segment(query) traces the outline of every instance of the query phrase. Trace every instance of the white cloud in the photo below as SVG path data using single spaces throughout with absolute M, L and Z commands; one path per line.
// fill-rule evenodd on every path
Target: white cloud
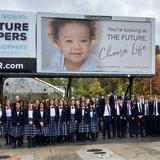
M 160 5 L 160 1 L 158 0 L 122 0 L 118 1 L 112 0 L 113 1 L 105 0 L 57 0 L 6 0 L 1 2 L 0 9 L 3 10 L 17 10 L 26 11 L 45 12 L 49 12 L 66 13 L 87 14 L 107 15 L 116 16 L 125 16 L 146 17 L 155 17 L 156 19 L 156 43 L 160 44 L 160 20 L 159 15 L 160 17 L 160 11 L 159 7 Z

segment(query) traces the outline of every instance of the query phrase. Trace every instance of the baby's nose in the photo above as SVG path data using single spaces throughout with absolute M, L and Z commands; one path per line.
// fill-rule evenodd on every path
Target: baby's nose
M 73 47 L 75 48 L 73 49 L 80 49 L 81 47 L 81 46 L 80 42 L 77 41 L 75 42 Z

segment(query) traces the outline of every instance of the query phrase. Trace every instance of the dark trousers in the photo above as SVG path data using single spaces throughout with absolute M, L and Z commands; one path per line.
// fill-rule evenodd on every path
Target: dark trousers
M 129 133 L 130 137 L 132 137 L 134 132 L 134 119 L 130 116 L 128 116 L 127 120 L 129 124 Z
M 86 133 L 79 133 L 80 137 L 80 141 L 83 142 L 87 141 L 86 140 Z
M 6 144 L 9 145 L 7 144 L 12 144 L 13 140 L 13 137 L 7 134 L 5 136 Z
M 76 136 L 75 132 L 71 132 L 70 134 L 69 132 L 69 142 L 76 142 Z
M 160 132 L 160 117 L 158 116 L 154 116 L 154 135 L 159 136 Z
M 107 135 L 110 139 L 110 129 L 111 121 L 111 117 L 109 116 L 104 116 L 103 119 L 103 137 L 105 140 L 106 134 L 107 131 Z
M 135 133 L 137 138 L 139 134 L 142 136 L 143 136 L 143 118 L 139 119 L 141 118 L 136 117 L 135 122 Z
M 126 133 L 127 123 L 127 119 L 124 119 L 124 117 L 121 121 L 121 137 L 126 137 Z
M 120 116 L 116 116 L 113 120 L 112 118 L 112 124 L 113 132 L 113 136 L 114 138 L 117 134 L 118 137 L 120 137 L 121 123 L 121 121 Z
M 144 124 L 145 136 L 148 136 L 149 135 L 150 127 L 150 120 L 149 116 L 144 116 Z
M 50 136 L 49 139 L 49 143 L 51 144 L 55 144 L 57 141 L 57 136 Z
M 28 144 L 28 148 L 36 146 L 35 145 L 35 138 L 33 137 L 28 136 L 27 138 Z

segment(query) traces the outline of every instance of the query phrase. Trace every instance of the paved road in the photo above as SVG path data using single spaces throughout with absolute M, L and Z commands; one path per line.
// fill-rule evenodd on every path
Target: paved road
M 102 140 L 97 141 L 99 142 L 91 143 L 93 142 L 82 143 L 68 144 L 70 143 L 59 144 L 55 146 L 38 147 L 29 149 L 25 147 L 21 148 L 14 149 L 7 147 L 4 144 L 0 149 L 0 156 L 4 155 L 13 156 L 20 156 L 22 160 L 96 160 L 100 159 L 107 160 L 160 160 L 160 137 L 158 138 L 137 138 L 113 139 L 104 141 Z M 94 149 L 99 149 L 99 151 L 91 151 Z

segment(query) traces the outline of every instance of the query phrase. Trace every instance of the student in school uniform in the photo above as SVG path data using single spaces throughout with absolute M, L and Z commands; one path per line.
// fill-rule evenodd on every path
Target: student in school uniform
M 35 137 L 37 134 L 38 133 L 36 125 L 36 110 L 34 109 L 32 101 L 29 101 L 27 105 L 27 107 L 25 111 L 24 112 L 24 124 L 25 122 L 24 129 L 24 135 L 27 136 L 28 146 L 29 149 L 32 145 L 34 148 L 35 144 Z
M 160 134 L 160 103 L 158 99 L 159 98 L 155 96 L 154 100 L 153 109 L 153 115 L 154 119 L 153 117 L 154 121 L 153 120 L 154 124 L 153 122 L 154 127 L 154 134 L 155 136 L 159 136 Z
M 128 99 L 126 104 L 125 105 L 125 110 L 127 111 L 125 111 L 127 114 L 127 121 L 129 128 L 129 136 L 132 137 L 133 137 L 134 131 L 134 123 L 135 113 L 134 102 L 136 105 L 136 102 L 132 101 L 129 99 Z
M 2 104 L 0 102 L 0 137 L 4 135 L 4 125 L 3 127 L 4 123 L 4 110 L 2 108 Z M 1 148 L 1 143 L 0 146 Z
M 12 143 L 12 138 L 11 134 L 12 128 L 12 111 L 11 104 L 10 100 L 6 100 L 5 104 L 4 115 L 4 131 L 5 133 L 6 145 L 10 144 L 9 145 L 13 144 Z
M 12 113 L 12 134 L 11 132 L 13 139 L 13 147 L 15 148 L 17 145 L 20 146 L 22 145 L 21 140 L 22 135 L 23 137 L 23 133 L 24 119 L 24 113 L 22 109 L 21 108 L 20 103 L 18 100 L 15 104 L 15 108 Z
M 114 102 L 114 105 L 112 107 L 112 122 L 113 132 L 113 136 L 114 138 L 117 134 L 117 137 L 120 137 L 121 123 L 122 118 L 121 111 L 121 107 L 118 103 L 118 102 L 117 98 Z
M 54 103 L 54 101 L 52 98 L 50 101 L 50 104 L 48 108 L 49 123 L 48 125 L 49 131 L 49 138 L 50 144 L 56 144 L 57 140 L 57 128 L 58 114 L 57 109 Z
M 149 98 L 149 135 L 152 136 L 154 135 L 154 124 L 153 126 L 154 122 L 153 110 L 154 106 L 154 100 L 152 96 Z
M 25 105 L 23 100 L 18 101 L 20 102 L 20 108 L 23 113 L 24 113 Z M 20 138 L 20 145 L 23 145 L 23 142 L 24 136 L 23 134 Z M 24 130 L 24 125 L 23 126 L 23 132 Z M 24 122 L 22 123 L 24 124 Z
M 121 122 L 120 127 L 121 125 L 120 132 L 120 136 L 124 138 L 126 137 L 127 122 L 127 112 L 125 107 L 125 103 L 124 99 L 120 99 L 119 98 L 118 103 L 121 109 L 120 112 L 121 117 L 120 120 L 120 124 Z
M 94 107 L 92 102 L 90 102 L 89 109 L 89 132 L 91 136 L 91 141 L 96 141 L 97 139 L 96 135 L 99 131 L 98 120 L 98 115 L 97 111 Z
M 37 112 L 37 121 L 38 131 L 39 139 L 38 137 L 39 141 L 38 143 L 41 147 L 41 145 L 47 145 L 47 140 L 49 135 L 48 122 L 48 111 L 45 106 L 44 102 L 40 102 L 38 111 Z
M 67 123 L 68 127 L 69 141 L 72 142 L 76 142 L 76 133 L 75 135 L 77 128 L 77 116 L 78 110 L 75 106 L 75 99 L 71 99 L 70 101 L 70 105 L 67 109 Z
M 80 137 L 80 141 L 84 142 L 85 140 L 86 142 L 86 135 L 89 131 L 89 113 L 87 107 L 86 109 L 86 104 L 83 100 L 80 105 L 81 106 L 79 110 L 78 111 L 77 121 L 78 125 L 78 130 Z
M 66 116 L 66 110 L 63 103 L 63 100 L 59 100 L 59 105 L 57 110 L 58 112 L 57 117 L 58 115 L 58 135 L 57 133 L 58 137 L 58 142 L 61 143 L 65 140 L 67 140 L 67 126 L 66 122 L 67 124 L 67 118 L 66 120 L 67 116 L 66 118 L 67 114 Z
M 110 138 L 111 138 L 110 132 L 111 120 L 111 109 L 110 102 L 108 98 L 105 98 L 105 102 L 103 106 L 102 105 L 102 110 L 103 124 L 103 139 L 106 140 L 106 133 L 109 139 Z
M 78 99 L 75 100 L 75 105 L 78 110 L 80 109 L 80 100 Z M 80 140 L 80 136 L 77 128 L 76 133 L 76 138 L 78 142 Z M 85 100 L 85 97 L 81 97 L 81 98 L 85 103 L 86 98 Z M 77 127 L 78 129 L 78 125 L 77 123 Z
M 144 106 L 141 102 L 140 96 L 139 98 L 138 96 L 137 101 L 135 108 L 135 133 L 137 138 L 139 134 L 140 134 L 142 138 L 144 136 L 143 131 L 143 125 L 144 111 Z
M 148 99 L 145 99 L 144 102 L 144 124 L 145 136 L 148 136 L 149 135 L 149 131 L 150 127 L 149 129 L 150 125 L 150 121 L 151 119 L 150 118 L 149 105 Z

